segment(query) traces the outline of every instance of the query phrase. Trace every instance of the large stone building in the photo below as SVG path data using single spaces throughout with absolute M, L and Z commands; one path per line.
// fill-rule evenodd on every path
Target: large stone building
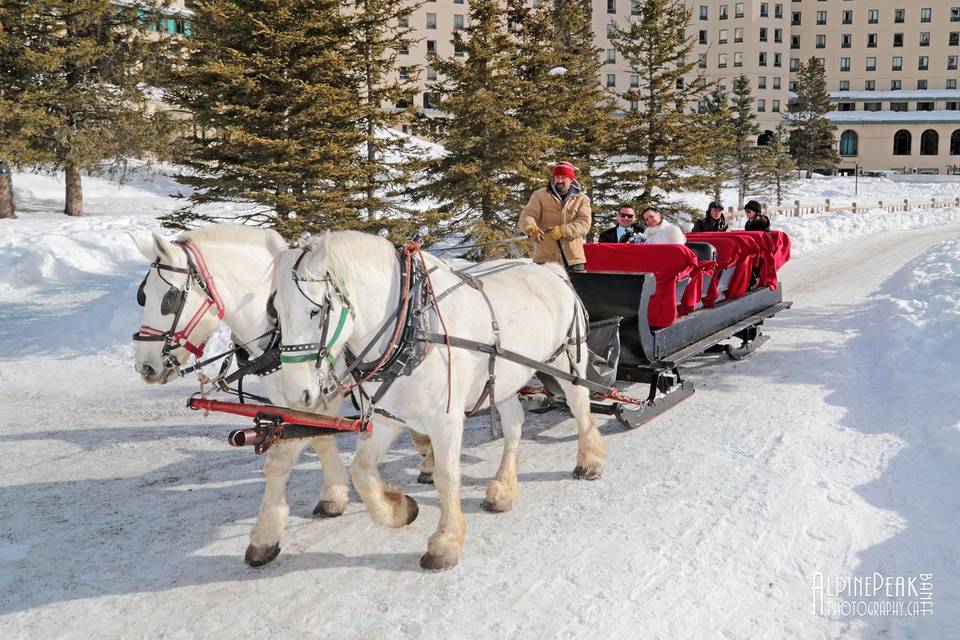
M 838 125 L 837 142 L 842 171 L 864 170 L 942 173 L 960 173 L 960 115 L 960 92 L 957 87 L 960 48 L 960 0 L 685 0 L 692 13 L 690 32 L 701 67 L 708 76 L 728 83 L 742 73 L 751 79 L 759 123 L 766 132 L 774 128 L 785 115 L 797 65 L 815 56 L 825 65 L 828 88 L 837 108 L 829 117 Z M 443 57 L 464 55 L 453 50 L 451 33 L 465 26 L 469 17 L 469 0 L 425 0 L 408 18 L 418 41 L 400 55 L 401 73 L 407 73 L 407 68 L 422 67 L 420 78 L 423 86 L 437 77 L 427 60 L 430 53 Z M 617 56 L 607 36 L 609 25 L 629 21 L 635 0 L 597 0 L 593 2 L 593 31 L 604 60 L 600 82 L 612 89 L 624 90 L 635 80 L 625 62 Z M 162 30 L 189 34 L 189 0 L 174 0 L 174 10 L 184 10 L 162 25 Z M 437 98 L 424 88 L 412 98 L 415 107 L 439 116 Z
M 960 0 L 686 0 L 693 13 L 690 29 L 700 64 L 708 76 L 728 82 L 742 73 L 752 80 L 758 118 L 763 130 L 773 129 L 784 117 L 797 65 L 813 56 L 822 59 L 829 89 L 838 109 L 829 115 L 838 126 L 837 140 L 842 172 L 855 169 L 947 173 L 960 163 L 960 93 L 957 88 L 960 47 Z M 426 61 L 430 51 L 442 56 L 456 55 L 449 39 L 454 30 L 465 26 L 469 13 L 468 0 L 428 0 L 409 17 L 420 41 L 400 57 L 424 68 L 423 81 L 436 77 Z M 613 49 L 607 36 L 609 25 L 629 20 L 634 7 L 634 0 L 598 0 L 593 2 L 593 28 L 605 62 L 600 81 L 606 86 L 623 90 L 633 81 L 629 69 Z M 437 106 L 435 98 L 427 91 L 414 96 L 414 104 L 432 112 Z

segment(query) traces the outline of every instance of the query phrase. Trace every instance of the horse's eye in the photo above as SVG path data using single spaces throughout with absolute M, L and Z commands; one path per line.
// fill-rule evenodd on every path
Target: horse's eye
M 314 308 L 310 313 L 310 319 L 312 319 L 321 312 L 321 308 Z

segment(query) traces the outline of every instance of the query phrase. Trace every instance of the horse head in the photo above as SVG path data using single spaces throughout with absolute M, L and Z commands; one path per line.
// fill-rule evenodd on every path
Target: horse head
M 291 407 L 308 408 L 320 403 L 324 407 L 340 393 L 333 367 L 342 354 L 355 328 L 355 311 L 342 275 L 331 269 L 328 248 L 330 237 L 328 233 L 321 237 L 314 239 L 302 248 L 291 250 L 281 255 L 274 274 L 275 297 L 274 302 L 281 329 L 281 384 L 285 398 Z
M 143 309 L 140 328 L 132 337 L 136 343 L 135 368 L 145 382 L 165 384 L 178 367 L 186 363 L 191 353 L 199 357 L 207 340 L 216 328 L 223 315 L 222 304 L 190 257 L 190 249 L 186 243 L 168 241 L 155 233 L 151 238 L 132 237 L 138 248 L 151 264 L 137 292 L 137 302 Z

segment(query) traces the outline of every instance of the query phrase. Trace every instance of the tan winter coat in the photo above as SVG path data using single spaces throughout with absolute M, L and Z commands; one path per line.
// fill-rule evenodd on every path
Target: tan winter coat
M 534 192 L 528 203 L 521 212 L 518 225 L 521 232 L 525 233 L 529 224 L 537 224 L 547 235 L 542 242 L 538 242 L 534 256 L 536 262 L 554 262 L 564 264 L 559 248 L 562 247 L 568 265 L 582 264 L 586 262 L 583 249 L 584 239 L 591 227 L 592 221 L 591 209 L 589 197 L 582 193 L 568 195 L 561 209 L 560 200 L 547 186 Z M 563 235 L 559 243 L 548 236 L 550 232 L 555 226 L 562 226 Z

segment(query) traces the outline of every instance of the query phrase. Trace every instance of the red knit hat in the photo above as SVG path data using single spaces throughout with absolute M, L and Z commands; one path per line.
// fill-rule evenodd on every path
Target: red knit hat
M 576 169 L 572 164 L 566 161 L 561 161 L 555 165 L 552 174 L 554 178 L 561 176 L 566 177 L 571 180 L 576 180 Z

